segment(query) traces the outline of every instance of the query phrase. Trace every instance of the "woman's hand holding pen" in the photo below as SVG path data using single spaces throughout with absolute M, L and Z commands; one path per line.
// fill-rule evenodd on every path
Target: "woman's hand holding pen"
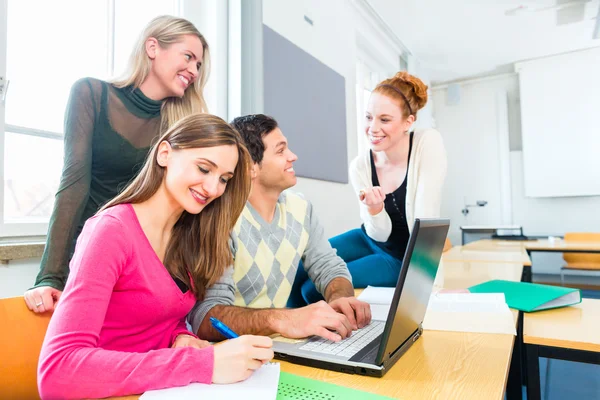
M 271 338 L 264 336 L 243 335 L 238 338 L 232 339 L 219 343 L 214 346 L 214 364 L 212 382 L 222 384 L 238 382 L 247 379 L 253 372 L 272 359 L 274 355 L 272 348 L 273 343 Z
M 368 207 L 368 210 L 371 215 L 375 215 L 382 211 L 384 207 L 384 201 L 386 196 L 381 187 L 377 186 L 376 187 L 360 189 L 359 194 L 359 200 Z

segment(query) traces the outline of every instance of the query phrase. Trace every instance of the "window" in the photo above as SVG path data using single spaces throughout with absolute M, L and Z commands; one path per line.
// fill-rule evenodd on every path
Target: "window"
M 0 83 L 4 82 L 4 94 L 0 94 L 0 177 L 4 183 L 0 191 L 0 236 L 43 235 L 46 231 L 61 173 L 63 158 L 63 119 L 71 85 L 78 79 L 87 76 L 105 79 L 123 74 L 136 39 L 145 25 L 154 17 L 162 14 L 179 15 L 179 0 L 47 0 L 0 0 L 0 7 L 7 10 L 0 21 L 0 38 Z

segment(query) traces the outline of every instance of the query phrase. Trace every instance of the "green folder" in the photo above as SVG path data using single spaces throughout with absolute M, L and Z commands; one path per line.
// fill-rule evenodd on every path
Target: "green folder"
M 277 400 L 290 400 L 294 399 L 311 400 L 386 400 L 391 398 L 370 393 L 336 385 L 295 375 L 283 372 L 281 372 L 278 388 Z
M 568 288 L 548 285 L 500 280 L 493 280 L 469 288 L 470 292 L 475 293 L 504 293 L 507 305 L 511 308 L 527 312 L 537 311 L 573 305 L 581 302 L 581 294 L 579 289 Z

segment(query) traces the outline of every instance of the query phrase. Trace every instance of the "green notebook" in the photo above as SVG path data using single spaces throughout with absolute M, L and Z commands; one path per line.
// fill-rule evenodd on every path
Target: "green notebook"
M 527 312 L 537 311 L 573 305 L 581 302 L 581 294 L 579 289 L 521 282 L 498 280 L 493 280 L 469 288 L 470 292 L 475 293 L 504 293 L 507 305 L 512 308 Z
M 283 372 L 281 372 L 278 388 L 277 400 L 290 400 L 294 399 L 311 400 L 386 400 L 391 398 L 370 393 L 340 386 L 295 375 Z

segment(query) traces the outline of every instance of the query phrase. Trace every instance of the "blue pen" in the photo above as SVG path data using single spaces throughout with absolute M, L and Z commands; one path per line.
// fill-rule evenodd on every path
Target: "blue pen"
M 212 326 L 224 336 L 228 339 L 232 339 L 237 338 L 240 336 L 237 334 L 232 330 L 220 321 L 214 317 L 210 317 L 210 321 Z

